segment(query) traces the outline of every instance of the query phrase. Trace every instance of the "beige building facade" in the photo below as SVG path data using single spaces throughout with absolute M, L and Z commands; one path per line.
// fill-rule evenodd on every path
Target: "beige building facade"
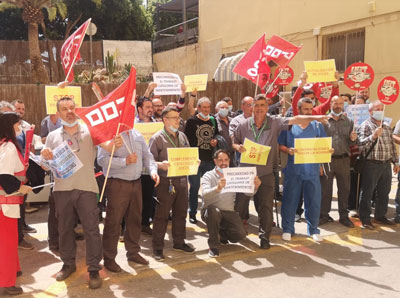
M 304 46 L 290 64 L 295 74 L 294 85 L 304 68 L 304 61 L 328 59 L 335 58 L 337 69 L 342 73 L 352 62 L 363 61 L 371 65 L 375 72 L 375 79 L 370 89 L 371 99 L 377 99 L 377 87 L 381 79 L 388 75 L 393 76 L 400 81 L 400 0 L 395 0 L 250 0 L 199 0 L 199 43 L 159 53 L 153 56 L 153 61 L 157 71 L 168 71 L 175 72 L 183 76 L 188 74 L 207 73 L 212 78 L 221 58 L 228 57 L 247 50 L 262 34 L 266 32 L 267 39 L 274 35 L 278 35 L 297 45 Z M 393 124 L 400 119 L 400 99 L 392 105 L 388 106 L 385 113 L 387 117 L 393 118 Z M 341 85 L 340 92 L 354 94 L 345 85 Z M 286 89 L 291 90 L 289 85 Z

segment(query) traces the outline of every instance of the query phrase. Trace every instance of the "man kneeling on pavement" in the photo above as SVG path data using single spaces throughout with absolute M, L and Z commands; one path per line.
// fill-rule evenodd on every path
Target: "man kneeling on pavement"
M 231 192 L 221 193 L 222 189 L 226 186 L 226 180 L 223 174 L 223 168 L 228 168 L 230 163 L 230 158 L 227 151 L 220 149 L 215 152 L 214 157 L 215 168 L 205 173 L 201 180 L 203 204 L 201 214 L 203 220 L 207 225 L 209 236 L 208 242 L 209 248 L 208 256 L 213 257 L 219 257 L 219 243 L 228 244 L 228 242 L 236 243 L 246 237 L 246 231 L 244 227 L 242 219 L 234 209 L 234 205 L 236 193 Z M 256 176 L 254 180 L 255 188 L 254 192 L 256 192 L 261 183 L 260 179 Z

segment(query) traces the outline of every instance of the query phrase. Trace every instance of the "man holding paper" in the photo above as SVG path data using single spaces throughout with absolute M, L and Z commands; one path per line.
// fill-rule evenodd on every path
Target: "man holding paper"
M 294 224 L 295 216 L 301 192 L 303 193 L 305 208 L 305 216 L 308 228 L 307 233 L 315 241 L 321 241 L 319 236 L 320 232 L 318 228 L 321 202 L 320 167 L 319 163 L 294 164 L 294 155 L 296 152 L 295 145 L 295 139 L 306 138 L 312 138 L 327 137 L 322 125 L 315 120 L 310 123 L 294 125 L 289 131 L 283 131 L 280 135 L 278 141 L 280 146 L 280 150 L 288 154 L 288 161 L 286 166 L 283 170 L 284 175 L 284 184 L 281 213 L 282 217 L 282 226 L 283 230 L 282 239 L 286 241 L 291 241 L 291 236 L 295 233 Z M 311 99 L 304 97 L 298 103 L 298 108 L 301 115 L 312 115 L 313 105 Z
M 234 134 L 234 143 L 233 148 L 241 154 L 247 150 L 243 145 L 245 138 L 262 145 L 271 147 L 269 156 L 265 165 L 256 165 L 257 169 L 257 173 L 262 183 L 254 196 L 254 201 L 259 219 L 259 227 L 260 247 L 263 249 L 270 249 L 269 239 L 272 228 L 273 216 L 273 201 L 275 189 L 275 180 L 273 172 L 273 168 L 274 162 L 277 157 L 278 147 L 277 139 L 282 130 L 287 130 L 290 125 L 298 124 L 307 125 L 314 120 L 325 122 L 329 117 L 320 115 L 316 116 L 300 115 L 290 118 L 282 117 L 278 117 L 267 115 L 268 109 L 267 99 L 263 94 L 259 94 L 254 98 L 253 113 L 253 117 L 246 119 L 239 124 Z M 242 193 L 238 193 L 235 203 L 235 209 L 239 214 L 243 220 L 248 220 L 248 215 L 249 197 Z M 248 166 L 241 162 L 239 166 Z
M 185 243 L 186 233 L 186 217 L 188 205 L 188 181 L 187 176 L 182 176 L 168 177 L 168 169 L 170 166 L 168 152 L 168 148 L 185 148 L 189 147 L 189 142 L 184 134 L 178 130 L 180 119 L 179 114 L 177 109 L 173 107 L 166 107 L 161 114 L 162 120 L 164 124 L 164 129 L 158 132 L 151 138 L 149 143 L 150 149 L 158 166 L 158 171 L 160 178 L 160 182 L 156 189 L 159 204 L 157 205 L 153 222 L 153 239 L 152 241 L 154 258 L 158 261 L 166 260 L 163 254 L 164 243 L 164 239 L 167 228 L 170 210 L 172 209 L 172 227 L 173 249 L 189 253 L 193 253 L 194 249 Z
M 209 236 L 208 242 L 209 248 L 208 256 L 213 257 L 219 257 L 219 247 L 220 243 L 225 244 L 229 242 L 236 243 L 246 237 L 246 232 L 243 225 L 242 220 L 238 213 L 234 209 L 236 192 L 223 192 L 227 181 L 223 173 L 223 169 L 229 168 L 230 160 L 228 152 L 222 149 L 215 151 L 214 158 L 215 168 L 205 173 L 201 180 L 203 204 L 201 213 L 203 219 L 207 225 Z M 261 183 L 259 178 L 255 175 L 254 182 L 254 192 L 256 192 Z M 253 195 L 253 193 L 246 193 L 247 197 Z
M 97 194 L 99 191 L 94 174 L 94 162 L 96 154 L 96 150 L 87 126 L 79 123 L 75 111 L 75 104 L 74 100 L 68 97 L 63 97 L 57 103 L 57 110 L 63 126 L 49 133 L 44 149 L 41 152 L 42 157 L 47 160 L 53 160 L 53 150 L 66 142 L 83 165 L 78 171 L 71 176 L 65 179 L 55 177 L 55 182 L 53 190 L 56 212 L 58 220 L 59 242 L 59 250 L 61 259 L 64 263 L 62 268 L 56 275 L 56 281 L 63 281 L 76 271 L 76 251 L 75 232 L 74 230 L 78 215 L 83 228 L 86 242 L 86 264 L 88 265 L 89 277 L 89 287 L 93 289 L 99 288 L 102 282 L 98 271 L 102 269 L 99 264 L 102 258 L 102 243 L 99 228 L 99 221 L 97 201 Z M 112 150 L 113 142 L 107 142 L 99 145 L 108 151 Z M 122 142 L 115 141 L 116 147 L 122 146 Z

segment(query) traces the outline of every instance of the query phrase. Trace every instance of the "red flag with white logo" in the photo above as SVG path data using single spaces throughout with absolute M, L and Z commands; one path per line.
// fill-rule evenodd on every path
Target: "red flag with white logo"
M 66 77 L 66 81 L 71 82 L 73 81 L 74 77 L 73 67 L 75 62 L 80 59 L 80 55 L 79 50 L 81 46 L 86 33 L 88 27 L 92 19 L 88 19 L 85 23 L 80 26 L 64 43 L 61 48 L 61 60 L 62 64 Z
M 265 48 L 265 34 L 263 34 L 252 46 L 242 58 L 235 67 L 232 71 L 251 81 L 255 84 L 257 84 L 257 77 L 259 74 L 258 83 L 259 88 L 263 88 L 268 81 L 269 75 L 269 68 L 266 60 L 261 62 L 263 65 L 259 71 L 260 60 L 262 59 L 262 49 Z
M 128 78 L 118 87 L 109 94 L 101 101 L 91 107 L 77 108 L 76 113 L 88 126 L 91 136 L 95 145 L 98 145 L 112 139 L 116 135 L 119 123 L 121 123 L 119 133 L 133 128 L 135 115 L 136 93 L 136 71 L 134 67 L 132 67 Z
M 266 56 L 268 60 L 271 60 L 278 64 L 281 68 L 285 68 L 294 57 L 301 48 L 301 46 L 297 46 L 274 34 L 266 43 L 265 51 L 264 55 Z

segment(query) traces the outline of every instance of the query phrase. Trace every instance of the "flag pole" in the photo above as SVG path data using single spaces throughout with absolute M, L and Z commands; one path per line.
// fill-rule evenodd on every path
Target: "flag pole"
M 80 48 L 83 43 L 83 39 L 85 38 L 83 37 L 82 41 L 79 46 L 79 48 L 78 48 L 71 64 L 71 66 L 66 76 L 65 81 L 66 82 L 68 82 L 68 78 L 70 74 L 70 73 L 72 70 L 76 59 L 79 53 Z M 86 28 L 85 32 L 83 33 L 84 37 L 85 35 L 89 26 L 91 22 L 91 17 L 89 20 L 88 26 Z
M 257 78 L 256 83 L 255 92 L 254 99 L 257 95 L 258 86 L 259 80 L 259 74 L 257 74 Z
M 280 76 L 283 70 L 282 67 L 279 73 L 274 80 L 268 87 L 268 89 L 267 89 L 265 94 L 268 94 L 271 90 L 274 85 L 274 84 L 276 81 Z
M 99 202 L 103 202 L 102 201 L 104 195 L 105 189 L 109 174 L 113 157 L 115 150 L 115 142 L 113 145 L 111 154 L 110 159 L 107 170 L 104 183 L 102 189 L 101 195 L 99 201 Z M 121 122 L 120 124 L 119 122 L 116 134 L 116 137 L 119 134 Z

